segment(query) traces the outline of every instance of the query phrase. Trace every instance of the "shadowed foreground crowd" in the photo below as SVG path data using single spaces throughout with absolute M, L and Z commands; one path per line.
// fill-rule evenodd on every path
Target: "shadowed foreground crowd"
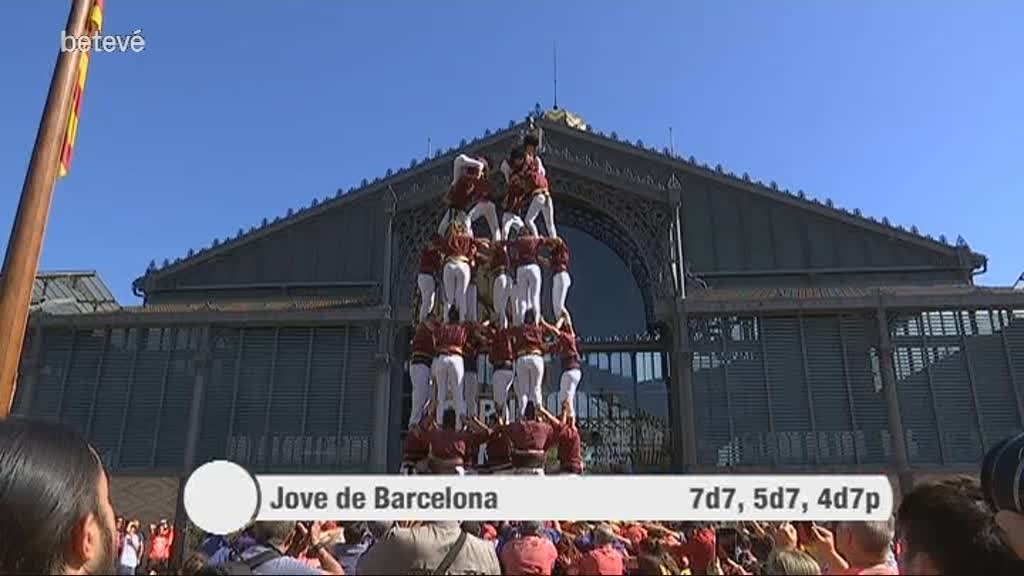
M 1024 515 L 1003 511 L 997 514 L 985 499 L 978 483 L 967 478 L 918 486 L 903 499 L 893 522 L 832 524 L 747 522 L 711 525 L 687 523 L 618 522 L 366 523 L 315 523 L 259 522 L 231 538 L 211 537 L 176 570 L 182 574 L 568 574 L 593 575 L 652 574 L 990 574 L 1006 576 L 1024 574 Z M 131 566 L 120 566 L 124 547 L 110 501 L 106 473 L 97 454 L 77 433 L 58 425 L 19 419 L 0 420 L 0 574 L 109 574 L 131 572 Z

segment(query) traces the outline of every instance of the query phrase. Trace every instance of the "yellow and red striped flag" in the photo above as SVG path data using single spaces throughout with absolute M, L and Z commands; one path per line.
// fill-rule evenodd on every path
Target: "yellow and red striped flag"
M 72 95 L 72 102 L 68 118 L 68 123 L 62 144 L 60 159 L 59 177 L 67 176 L 70 166 L 79 122 L 80 110 L 90 59 L 90 51 L 83 51 L 80 55 L 78 68 Z M 92 37 L 101 31 L 103 19 L 103 0 L 93 0 L 86 25 L 86 35 Z

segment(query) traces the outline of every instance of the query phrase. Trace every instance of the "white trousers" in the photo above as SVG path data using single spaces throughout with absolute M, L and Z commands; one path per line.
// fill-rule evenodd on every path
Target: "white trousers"
M 463 390 L 464 378 L 464 362 L 462 356 L 452 355 L 440 355 L 434 364 L 433 371 L 434 379 L 437 385 L 437 423 L 440 427 L 444 413 L 450 405 L 447 397 L 449 392 L 455 405 L 457 420 L 456 427 L 461 429 L 466 413 L 466 404 Z
M 465 321 L 467 312 L 467 292 L 469 284 L 470 272 L 469 264 L 461 261 L 447 260 L 443 268 L 443 276 L 446 306 L 454 306 L 459 310 L 460 320 Z M 444 316 L 447 320 L 447 309 Z
M 539 265 L 535 264 L 528 264 L 517 269 L 517 277 L 516 281 L 520 299 L 523 309 L 520 315 L 520 319 L 527 309 L 533 308 L 535 314 L 535 321 L 539 321 L 541 317 L 541 271 Z
M 514 229 L 518 230 L 524 227 L 524 222 L 518 215 L 513 212 L 505 212 L 502 216 L 502 237 L 508 239 L 512 230 Z
M 495 205 L 489 201 L 482 201 L 476 203 L 469 212 L 468 219 L 471 223 L 483 217 L 488 225 L 491 234 L 492 240 L 497 241 L 501 240 L 503 231 L 499 224 Z
M 557 273 L 552 276 L 552 308 L 556 321 L 561 318 L 566 309 L 565 305 L 569 288 L 571 287 L 572 281 L 568 271 L 563 271 Z
M 480 389 L 477 371 L 464 371 L 463 383 L 463 389 L 468 416 L 477 416 L 478 412 Z M 464 363 L 477 363 L 477 358 L 464 360 Z
M 476 323 L 478 319 L 478 292 L 476 284 L 474 282 L 470 282 L 467 288 L 466 295 L 466 308 L 465 315 L 461 320 Z
M 414 363 L 409 366 L 409 372 L 412 385 L 412 407 L 409 424 L 410 430 L 419 424 L 424 414 L 424 410 L 426 403 L 430 396 L 431 376 L 431 367 L 424 364 Z
M 569 401 L 569 416 L 575 419 L 575 404 L 576 392 L 582 376 L 580 369 L 577 368 L 563 371 L 560 380 L 559 399 L 559 407 L 567 398 Z
M 551 238 L 557 238 L 554 220 L 553 206 L 553 202 L 551 198 L 548 194 L 535 194 L 531 200 L 524 221 L 525 225 L 535 236 L 540 234 L 535 223 L 537 217 L 541 215 L 543 218 L 547 234 Z
M 433 275 L 419 273 L 417 277 L 417 284 L 420 296 L 420 305 L 418 318 L 421 322 L 425 320 L 434 307 L 436 292 L 436 282 Z
M 504 329 L 508 327 L 508 320 L 509 314 L 507 308 L 509 303 L 513 297 L 514 286 L 510 277 L 506 272 L 494 277 L 492 294 L 494 302 L 494 320 L 497 324 L 499 328 Z
M 453 219 L 457 218 L 463 225 L 467 233 L 471 233 L 471 222 L 469 214 L 460 210 L 450 208 L 446 210 L 441 222 L 440 222 L 437 233 L 441 236 L 446 236 L 450 225 Z
M 527 402 L 533 401 L 537 408 L 542 407 L 542 385 L 544 373 L 544 361 L 541 355 L 526 355 L 517 358 L 516 363 L 515 385 L 520 415 L 524 414 Z
M 502 417 L 504 422 L 508 423 L 510 414 L 508 404 L 508 397 L 513 380 L 514 374 L 513 370 L 509 369 L 499 369 L 494 371 L 491 378 L 492 382 L 492 394 L 496 407 Z

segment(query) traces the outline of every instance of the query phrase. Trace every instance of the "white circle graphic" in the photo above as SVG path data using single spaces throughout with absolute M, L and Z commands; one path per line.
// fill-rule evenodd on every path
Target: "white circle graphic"
M 206 532 L 221 535 L 232 533 L 245 527 L 255 516 L 258 511 L 260 496 L 257 482 L 247 470 L 239 465 L 229 461 L 219 460 L 209 462 L 199 467 L 191 474 L 186 483 L 183 496 L 185 510 L 189 518 L 197 527 Z

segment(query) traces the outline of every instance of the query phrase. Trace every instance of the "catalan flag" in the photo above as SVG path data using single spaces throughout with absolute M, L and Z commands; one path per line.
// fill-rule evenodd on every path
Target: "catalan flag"
M 60 162 L 59 177 L 66 176 L 70 167 L 79 121 L 81 104 L 90 60 L 90 51 L 80 53 L 78 68 L 72 95 L 72 103 L 68 118 L 68 123 L 62 144 Z M 91 37 L 99 33 L 102 29 L 103 13 L 103 0 L 93 0 L 87 20 L 85 34 Z

